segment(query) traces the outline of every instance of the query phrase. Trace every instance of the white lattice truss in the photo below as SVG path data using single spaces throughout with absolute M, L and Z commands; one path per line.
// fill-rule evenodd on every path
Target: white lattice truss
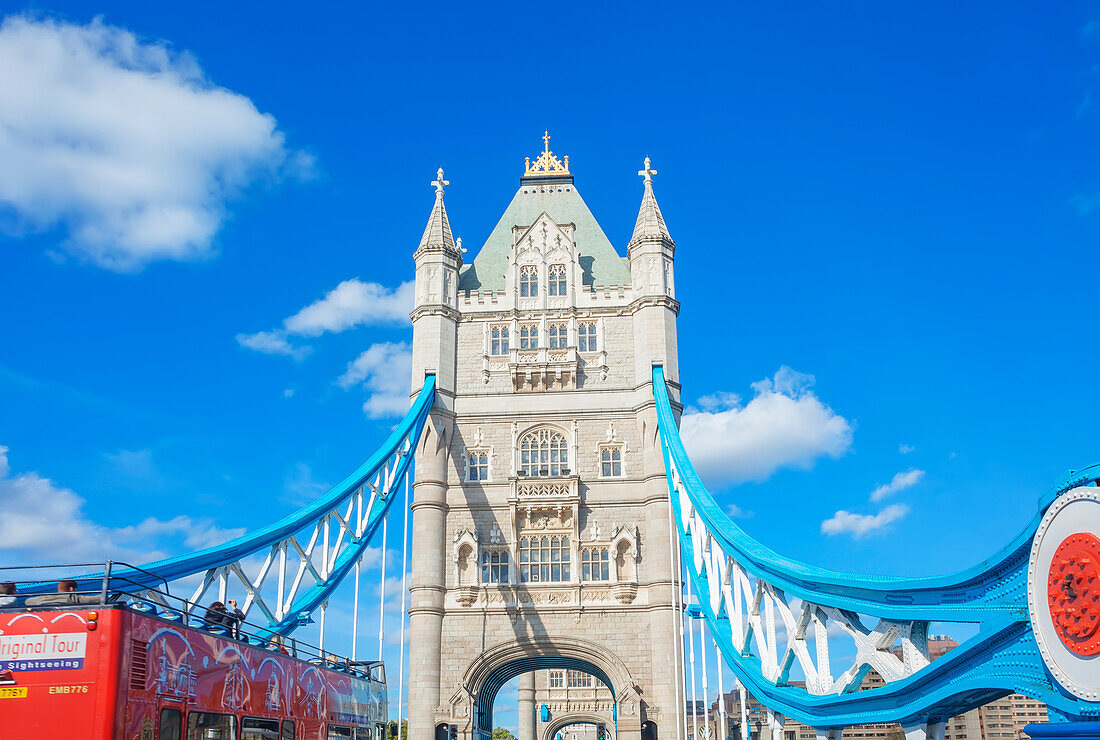
M 315 585 L 327 585 L 338 558 L 347 547 L 362 540 L 375 511 L 398 489 L 402 481 L 397 474 L 402 457 L 410 453 L 410 443 L 407 438 L 372 478 L 352 492 L 348 497 L 313 521 L 304 523 L 300 530 L 271 546 L 261 562 L 256 554 L 206 570 L 182 611 L 190 617 L 217 583 L 218 600 L 224 602 L 230 587 L 241 587 L 247 595 L 239 607 L 247 617 L 253 608 L 258 609 L 270 624 L 278 624 L 287 618 L 299 593 Z M 145 593 L 148 599 L 168 605 L 161 594 L 154 590 Z M 324 609 L 322 604 L 322 631 Z M 363 558 L 361 554 L 355 568 Z
M 805 677 L 807 691 L 812 694 L 840 694 L 858 690 L 868 668 L 874 668 L 887 683 L 912 675 L 929 664 L 927 622 L 879 619 L 873 629 L 865 627 L 862 616 L 853 612 L 788 597 L 782 590 L 748 573 L 707 530 L 704 520 L 695 509 L 669 455 L 669 478 L 677 495 L 682 525 L 690 538 L 694 570 L 705 575 L 708 593 L 699 595 L 699 599 L 708 599 L 712 613 L 729 618 L 734 644 L 742 655 L 754 654 L 760 658 L 762 676 L 777 685 L 788 685 L 792 666 L 796 660 Z M 830 625 L 852 640 L 855 650 L 854 661 L 837 675 L 831 665 L 829 647 Z M 900 639 L 901 658 L 893 652 Z M 783 651 L 778 650 L 781 637 L 784 641 Z

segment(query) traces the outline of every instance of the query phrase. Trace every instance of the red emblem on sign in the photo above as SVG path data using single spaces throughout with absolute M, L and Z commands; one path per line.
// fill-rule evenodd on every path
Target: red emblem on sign
M 1090 656 L 1100 653 L 1100 539 L 1090 533 L 1078 533 L 1069 536 L 1059 545 L 1052 559 L 1048 577 L 1048 604 L 1055 629 L 1063 644 L 1076 654 Z

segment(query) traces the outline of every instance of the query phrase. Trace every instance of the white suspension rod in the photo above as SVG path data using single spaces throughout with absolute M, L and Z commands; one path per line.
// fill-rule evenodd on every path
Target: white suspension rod
M 382 557 L 381 558 L 381 576 L 379 606 L 378 658 L 380 662 L 382 659 L 384 632 L 384 614 L 386 571 L 386 562 L 388 519 L 388 513 L 383 519 Z
M 705 642 L 704 633 L 704 619 L 700 618 L 696 620 L 699 627 L 699 645 L 701 658 L 702 680 L 702 693 L 704 705 L 704 721 L 709 727 L 710 715 L 708 685 L 708 679 Z
M 357 660 L 357 637 L 359 616 L 360 584 L 360 563 L 358 559 L 355 564 L 354 573 L 354 584 L 352 638 L 351 657 L 353 661 Z
M 714 640 L 712 634 L 712 642 L 715 652 L 715 661 L 718 671 L 719 713 L 719 720 L 722 726 L 721 737 L 722 740 L 728 740 L 728 717 L 724 689 L 724 681 L 723 677 L 724 667 L 721 655 L 716 640 Z
M 698 731 L 697 697 L 696 692 L 697 684 L 694 639 L 694 631 L 690 623 L 687 624 L 687 631 L 690 660 L 691 688 L 691 708 L 692 736 L 693 740 L 700 740 Z M 691 604 L 691 598 L 692 594 L 689 584 L 689 609 Z M 694 619 L 689 613 L 685 613 L 685 618 Z
M 406 611 L 407 579 L 408 542 L 409 538 L 409 473 L 406 472 L 405 479 L 404 516 L 402 556 L 402 584 L 400 622 L 399 665 L 398 721 L 398 740 L 401 740 L 401 728 L 403 699 L 404 677 L 405 643 L 404 639 Z
M 740 709 L 741 716 L 742 740 L 751 740 L 751 730 L 749 729 L 748 720 L 747 693 L 743 685 L 738 681 Z

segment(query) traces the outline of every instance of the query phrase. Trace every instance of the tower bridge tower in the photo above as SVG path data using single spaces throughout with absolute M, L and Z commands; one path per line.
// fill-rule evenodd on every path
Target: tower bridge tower
M 535 671 L 584 671 L 607 688 L 613 709 L 607 725 L 627 740 L 673 734 L 684 707 L 679 661 L 679 628 L 669 504 L 651 382 L 652 364 L 662 363 L 675 395 L 678 387 L 674 246 L 653 192 L 651 161 L 645 160 L 641 206 L 625 258 L 612 246 L 576 188 L 568 160 L 552 154 L 547 133 L 542 153 L 526 162 L 517 192 L 471 264 L 453 235 L 444 202 L 447 180 L 438 171 L 433 209 L 416 253 L 412 388 L 419 389 L 426 373 L 436 375 L 437 401 L 416 454 L 412 542 L 409 728 L 411 740 L 430 740 L 454 726 L 468 740 L 490 731 L 496 690 L 515 676 L 520 680 L 520 740 L 535 740 Z M 569 721 L 570 704 L 558 702 L 552 724 L 540 717 L 540 729 Z

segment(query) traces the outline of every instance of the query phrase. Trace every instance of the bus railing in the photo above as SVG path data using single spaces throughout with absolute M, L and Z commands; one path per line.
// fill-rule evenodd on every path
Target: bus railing
M 171 593 L 167 581 L 137 566 L 118 560 L 96 563 L 75 563 L 56 565 L 0 566 L 0 585 L 12 585 L 16 593 L 8 595 L 0 594 L 0 611 L 42 611 L 74 606 L 122 607 L 264 650 L 358 677 L 385 683 L 383 661 L 359 661 L 327 651 L 303 640 L 274 633 L 268 625 L 261 625 L 239 618 L 223 606 L 221 611 L 212 608 L 216 602 L 203 606 Z M 18 578 L 16 573 L 35 571 L 64 571 L 66 578 Z M 133 580 L 129 574 L 143 574 L 163 583 L 163 590 Z M 42 588 L 56 587 L 57 593 L 42 593 Z M 19 590 L 35 589 L 32 595 L 20 595 Z M 83 569 L 97 568 L 98 573 L 79 573 Z M 76 588 L 80 582 L 95 588 Z M 131 570 L 120 572 L 116 566 Z

